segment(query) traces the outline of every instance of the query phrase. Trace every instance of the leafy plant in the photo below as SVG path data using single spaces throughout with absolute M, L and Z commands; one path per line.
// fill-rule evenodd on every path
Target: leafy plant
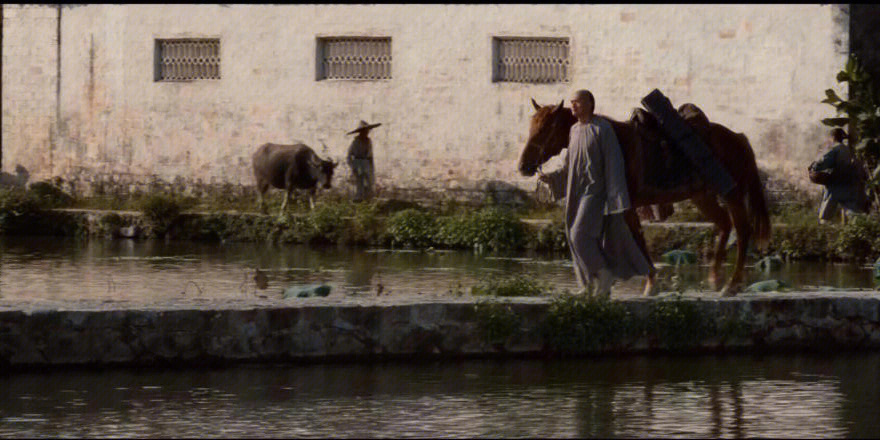
M 486 207 L 478 211 L 439 218 L 439 227 L 435 236 L 435 242 L 448 247 L 457 248 L 473 248 L 477 250 L 496 250 L 517 249 L 524 246 L 526 234 L 521 222 L 509 211 L 496 207 Z
M 474 306 L 474 310 L 477 316 L 478 323 L 484 334 L 487 342 L 491 344 L 501 344 L 519 328 L 521 323 L 521 317 L 513 311 L 509 305 L 486 301 L 479 301 Z
M 429 213 L 420 209 L 408 208 L 393 214 L 388 218 L 386 231 L 393 246 L 398 245 L 422 248 L 428 247 L 432 244 L 436 226 L 435 218 Z
M 836 76 L 838 83 L 844 83 L 848 85 L 849 93 L 849 99 L 843 99 L 832 89 L 825 90 L 826 98 L 821 102 L 834 106 L 839 117 L 822 119 L 822 124 L 833 127 L 848 127 L 850 138 L 850 144 L 854 146 L 855 155 L 868 172 L 867 190 L 874 200 L 874 208 L 880 213 L 880 98 L 877 94 L 872 79 L 868 73 L 862 66 L 855 55 L 851 55 L 844 68 Z
M 542 226 L 533 234 L 533 241 L 531 245 L 534 249 L 560 251 L 564 251 L 568 249 L 567 239 L 565 233 L 565 224 L 560 220 L 555 220 L 550 223 Z
M 37 198 L 31 193 L 18 189 L 0 189 L 0 231 L 7 232 L 20 229 L 28 224 L 30 220 L 34 218 L 42 212 L 42 208 Z
M 182 203 L 178 199 L 173 196 L 160 193 L 156 193 L 148 196 L 141 200 L 139 204 L 140 210 L 144 217 L 144 219 L 157 235 L 164 235 L 175 221 L 176 222 L 183 209 Z
M 653 303 L 648 316 L 646 332 L 651 335 L 656 336 L 661 345 L 671 349 L 679 349 L 694 344 L 708 334 L 714 333 L 714 327 L 701 312 L 695 302 L 683 300 L 680 294 L 673 294 L 669 298 L 657 300 Z
M 880 252 L 880 219 L 871 216 L 857 214 L 852 216 L 851 220 L 844 226 L 840 230 L 834 245 L 837 252 L 846 258 L 862 259 L 872 257 Z
M 498 278 L 492 277 L 485 279 L 472 287 L 471 291 L 472 295 L 483 296 L 510 297 L 517 296 L 538 296 L 549 293 L 553 288 L 549 283 L 543 282 L 526 275 L 519 274 L 498 279 Z
M 315 208 L 309 212 L 308 216 L 309 220 L 317 235 L 331 242 L 336 242 L 344 236 L 347 227 L 350 222 L 348 221 L 354 212 L 354 208 L 350 202 L 329 202 L 316 204 Z
M 631 314 L 622 304 L 600 297 L 589 297 L 581 295 L 563 295 L 556 298 L 551 302 L 543 326 L 544 335 L 551 349 L 563 353 L 584 353 L 596 351 L 608 346 L 621 343 L 634 335 L 637 330 L 637 325 Z
M 40 205 L 45 208 L 57 208 L 70 206 L 74 203 L 74 198 L 59 188 L 55 185 L 48 181 L 33 182 L 28 188 L 28 192 L 33 195 Z

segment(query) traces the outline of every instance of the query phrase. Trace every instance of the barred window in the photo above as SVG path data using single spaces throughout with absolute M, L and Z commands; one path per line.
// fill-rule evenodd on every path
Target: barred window
M 317 80 L 332 79 L 355 80 L 379 80 L 391 78 L 391 38 L 385 37 L 327 37 L 317 39 Z
M 220 39 L 157 39 L 155 47 L 156 64 L 155 69 L 155 81 L 187 81 L 205 79 L 220 79 Z
M 569 38 L 494 37 L 493 42 L 493 82 L 519 82 L 536 83 L 569 82 Z

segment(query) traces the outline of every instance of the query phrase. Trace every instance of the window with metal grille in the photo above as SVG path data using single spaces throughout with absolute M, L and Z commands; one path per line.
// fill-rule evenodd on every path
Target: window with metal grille
M 354 80 L 382 80 L 391 78 L 391 38 L 383 37 L 323 37 L 317 39 L 317 80 L 331 79 Z
M 156 40 L 155 50 L 156 58 L 155 75 L 156 81 L 187 81 L 205 79 L 220 79 L 220 39 L 166 39 Z
M 493 82 L 519 82 L 536 83 L 569 82 L 569 38 L 494 37 L 493 42 Z

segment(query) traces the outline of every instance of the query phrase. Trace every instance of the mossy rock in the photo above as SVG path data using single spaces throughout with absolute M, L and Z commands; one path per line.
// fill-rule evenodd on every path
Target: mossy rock
M 782 268 L 783 260 L 778 256 L 767 256 L 758 261 L 756 268 L 761 271 L 766 272 L 776 271 Z
M 297 298 L 314 297 L 325 297 L 329 295 L 331 291 L 331 286 L 323 284 L 315 284 L 311 285 L 296 285 L 290 286 L 285 289 L 282 298 L 287 299 L 297 297 Z
M 757 293 L 758 292 L 764 292 L 783 291 L 789 287 L 791 287 L 785 282 L 780 280 L 772 279 L 754 283 L 748 286 L 744 291 L 747 292 Z
M 668 264 L 673 265 L 686 265 L 695 264 L 697 261 L 697 254 L 691 251 L 685 250 L 672 250 L 667 252 L 662 255 L 663 260 Z

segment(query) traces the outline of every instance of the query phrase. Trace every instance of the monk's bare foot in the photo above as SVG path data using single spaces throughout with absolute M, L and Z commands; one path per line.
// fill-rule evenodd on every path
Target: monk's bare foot
M 653 279 L 649 277 L 646 282 L 643 292 L 643 296 L 655 296 L 657 293 L 656 285 Z
M 716 290 L 722 289 L 722 281 L 723 281 L 717 274 L 714 270 L 712 270 L 709 275 L 709 276 L 708 280 L 713 289 Z
M 731 297 L 736 296 L 740 289 L 740 286 L 737 284 L 729 284 L 725 286 L 721 289 L 721 293 L 722 297 Z

